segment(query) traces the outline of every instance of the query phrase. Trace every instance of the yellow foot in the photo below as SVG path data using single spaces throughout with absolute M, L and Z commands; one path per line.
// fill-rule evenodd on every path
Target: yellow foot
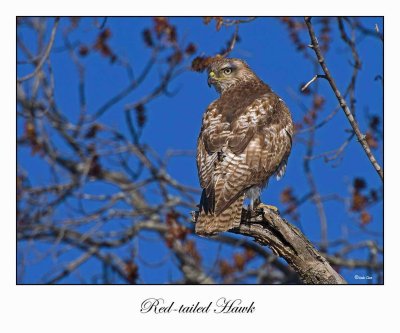
M 263 210 L 267 209 L 272 211 L 276 213 L 277 214 L 279 214 L 279 210 L 276 206 L 263 204 L 264 203 L 260 203 L 257 207 L 259 209 L 265 209 Z

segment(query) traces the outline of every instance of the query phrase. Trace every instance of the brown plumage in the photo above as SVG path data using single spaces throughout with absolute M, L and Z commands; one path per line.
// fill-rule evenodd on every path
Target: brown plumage
M 200 184 L 203 189 L 200 204 L 200 211 L 196 225 L 196 233 L 202 235 L 211 235 L 234 228 L 239 226 L 244 198 L 250 198 L 251 207 L 270 177 L 275 174 L 279 180 L 285 172 L 288 157 L 291 151 L 293 128 L 290 112 L 282 100 L 264 83 L 253 73 L 246 63 L 239 59 L 220 58 L 211 63 L 208 69 L 209 77 L 208 82 L 213 85 L 220 94 L 220 98 L 210 104 L 204 115 L 197 146 L 197 164 Z

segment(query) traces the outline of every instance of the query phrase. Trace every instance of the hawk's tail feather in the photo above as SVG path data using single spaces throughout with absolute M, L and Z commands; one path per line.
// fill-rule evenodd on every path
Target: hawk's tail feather
M 235 228 L 239 226 L 241 221 L 241 217 L 242 209 L 244 198 L 244 194 L 241 194 L 235 201 L 219 214 L 211 213 L 207 214 L 205 209 L 202 211 L 201 209 L 197 220 L 195 228 L 196 234 L 204 236 L 209 236 Z
M 206 189 L 203 189 L 200 201 L 200 205 L 199 210 L 201 214 L 203 210 L 205 214 L 211 214 L 214 212 L 215 208 L 215 193 L 214 189 L 211 190 L 209 194 L 208 195 Z

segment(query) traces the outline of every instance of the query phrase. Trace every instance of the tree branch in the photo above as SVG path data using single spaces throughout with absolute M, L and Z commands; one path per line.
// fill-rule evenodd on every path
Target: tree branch
M 289 223 L 278 214 L 268 209 L 262 209 L 262 213 L 258 212 L 254 213 L 249 217 L 248 211 L 243 209 L 240 227 L 230 230 L 233 233 L 253 237 L 255 241 L 261 245 L 270 247 L 273 252 L 278 256 L 286 260 L 289 265 L 299 274 L 301 280 L 306 284 L 347 284 L 342 276 L 333 269 L 325 258 L 297 228 Z M 192 214 L 192 219 L 195 223 L 197 219 L 197 212 Z M 260 203 L 259 207 L 264 206 Z
M 33 77 L 38 73 L 46 60 L 49 56 L 55 39 L 56 33 L 60 18 L 56 16 L 55 20 L 54 25 L 51 32 L 50 40 L 42 57 L 38 63 L 34 71 L 31 73 L 21 78 L 17 79 L 17 82 L 22 82 L 32 78 Z
M 352 127 L 358 139 L 371 163 L 375 169 L 383 182 L 383 170 L 377 161 L 370 148 L 366 140 L 366 136 L 362 134 L 356 121 L 345 100 L 339 90 L 328 68 L 319 46 L 313 27 L 311 23 L 311 17 L 305 17 L 305 22 L 307 26 L 311 40 L 312 49 L 313 49 L 317 57 L 318 62 L 324 72 L 326 80 L 328 81 L 332 89 Z

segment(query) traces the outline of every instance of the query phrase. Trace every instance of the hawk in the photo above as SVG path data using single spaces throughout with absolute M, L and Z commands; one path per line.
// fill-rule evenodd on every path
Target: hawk
M 221 96 L 210 104 L 203 116 L 202 125 L 197 144 L 197 166 L 200 184 L 203 189 L 199 207 L 199 213 L 195 229 L 198 235 L 208 236 L 240 226 L 242 208 L 245 199 L 249 199 L 249 209 L 253 210 L 254 204 L 259 198 L 261 190 L 266 186 L 270 177 L 275 175 L 278 180 L 284 175 L 292 144 L 293 124 L 290 112 L 281 98 L 251 70 L 247 64 L 242 60 L 234 58 L 217 58 L 208 65 L 208 82 L 209 86 L 213 85 Z

